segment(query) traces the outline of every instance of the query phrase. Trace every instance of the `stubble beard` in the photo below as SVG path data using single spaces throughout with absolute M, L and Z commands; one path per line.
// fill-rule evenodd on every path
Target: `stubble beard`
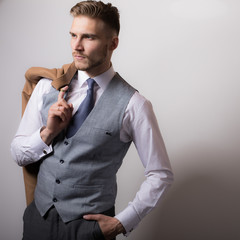
M 74 52 L 73 55 L 73 57 L 75 53 L 82 55 L 85 57 L 82 61 L 83 62 L 80 62 L 75 59 L 74 58 L 75 66 L 78 70 L 85 71 L 91 71 L 97 68 L 103 64 L 106 60 L 107 56 L 107 46 L 103 49 L 101 57 L 97 59 L 91 58 L 88 56 L 84 55 L 80 53 Z

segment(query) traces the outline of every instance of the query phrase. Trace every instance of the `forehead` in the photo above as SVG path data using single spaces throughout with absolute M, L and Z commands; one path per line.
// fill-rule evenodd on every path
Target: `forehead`
M 99 33 L 104 32 L 105 29 L 106 31 L 106 25 L 101 19 L 95 18 L 91 18 L 87 16 L 82 15 L 74 17 L 71 28 L 71 31 L 77 33 Z

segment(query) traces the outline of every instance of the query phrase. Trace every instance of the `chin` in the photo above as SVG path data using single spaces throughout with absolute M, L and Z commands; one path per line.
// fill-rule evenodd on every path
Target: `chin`
M 80 63 L 75 61 L 75 66 L 78 70 L 85 71 L 89 68 L 88 67 L 83 65 L 84 64 L 80 64 Z

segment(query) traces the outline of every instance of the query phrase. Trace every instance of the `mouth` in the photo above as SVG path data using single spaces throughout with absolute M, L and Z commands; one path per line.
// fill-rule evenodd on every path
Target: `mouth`
M 74 59 L 78 60 L 82 60 L 86 58 L 85 56 L 75 54 L 73 55 Z
M 74 58 L 74 59 L 78 60 L 82 60 L 86 58 L 87 57 L 79 53 L 75 52 L 72 53 L 74 54 L 72 54 Z

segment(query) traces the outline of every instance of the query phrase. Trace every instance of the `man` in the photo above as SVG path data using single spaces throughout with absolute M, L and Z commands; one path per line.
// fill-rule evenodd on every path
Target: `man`
M 44 77 L 37 84 L 29 101 L 23 116 L 17 133 L 11 145 L 12 154 L 16 162 L 21 166 L 31 166 L 36 163 L 40 164 L 36 188 L 34 194 L 34 201 L 25 209 L 23 240 L 74 239 L 88 240 L 93 239 L 114 239 L 118 234 L 123 233 L 127 236 L 138 224 L 144 216 L 155 207 L 171 184 L 173 179 L 171 168 L 164 145 L 151 104 L 115 72 L 111 63 L 111 55 L 118 45 L 118 36 L 120 28 L 118 10 L 110 4 L 105 4 L 100 1 L 85 1 L 77 4 L 71 9 L 73 20 L 70 32 L 72 52 L 74 63 L 67 66 L 67 70 L 58 75 L 57 71 L 38 68 L 30 69 L 26 75 L 31 79 Z M 116 195 L 116 174 L 132 141 L 135 145 L 145 169 L 146 179 L 143 183 L 135 198 L 123 211 L 115 216 L 114 207 Z

